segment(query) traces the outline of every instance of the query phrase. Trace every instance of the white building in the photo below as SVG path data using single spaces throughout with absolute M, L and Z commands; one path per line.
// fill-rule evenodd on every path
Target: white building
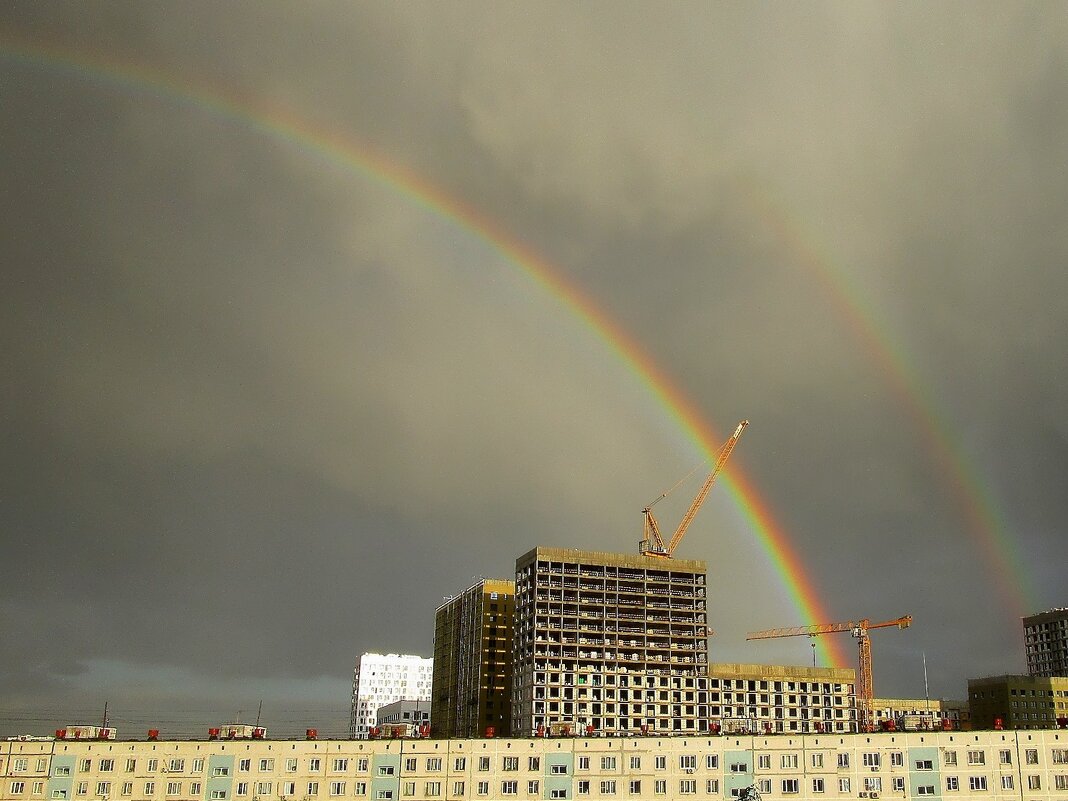
M 376 726 L 378 707 L 400 700 L 426 701 L 429 709 L 433 671 L 433 659 L 410 655 L 365 653 L 359 659 L 355 667 L 351 705 L 350 736 L 359 739 L 366 739 L 371 728 Z

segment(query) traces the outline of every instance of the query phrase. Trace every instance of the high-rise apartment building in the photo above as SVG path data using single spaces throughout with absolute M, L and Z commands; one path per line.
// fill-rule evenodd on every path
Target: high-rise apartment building
M 601 733 L 697 733 L 708 718 L 706 565 L 704 561 L 538 547 L 517 559 L 515 639 L 512 700 L 512 730 L 514 736 L 591 731 Z
M 430 702 L 433 667 L 433 660 L 413 655 L 366 653 L 361 655 L 355 667 L 351 704 L 350 737 L 362 739 L 367 738 L 371 728 L 376 726 L 378 707 L 399 700 L 418 700 Z
M 709 666 L 709 708 L 711 722 L 720 724 L 723 733 L 817 733 L 858 731 L 855 685 L 855 670 L 848 668 L 832 668 L 751 664 L 715 663 Z
M 512 646 L 515 603 L 515 584 L 512 580 L 484 579 L 457 596 L 448 599 L 437 609 L 435 618 L 434 662 L 431 716 L 434 736 L 468 738 L 484 735 L 490 728 L 497 736 L 508 736 L 511 732 Z
M 1028 673 L 1033 676 L 1068 676 L 1068 608 L 1057 608 L 1023 618 L 1026 657 Z

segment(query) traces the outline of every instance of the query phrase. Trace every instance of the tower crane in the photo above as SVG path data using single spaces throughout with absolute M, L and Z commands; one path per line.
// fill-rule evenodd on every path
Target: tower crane
M 669 542 L 665 545 L 656 520 L 650 508 L 664 498 L 681 482 L 662 494 L 643 509 L 643 514 L 645 518 L 643 538 L 639 543 L 639 551 L 641 555 L 670 558 L 681 540 L 735 446 L 743 431 L 749 424 L 749 420 L 744 420 L 739 423 L 731 436 L 721 447 L 712 470 L 697 494 Z
M 912 615 L 906 615 L 894 620 L 875 623 L 866 618 L 860 620 L 827 624 L 819 624 L 801 627 L 773 629 L 749 633 L 746 640 L 777 638 L 806 635 L 812 637 L 820 635 L 849 631 L 858 641 L 860 676 L 860 690 L 857 695 L 860 702 L 860 731 L 870 731 L 874 730 L 874 695 L 872 673 L 872 663 L 869 630 L 890 627 L 905 629 L 912 624 Z

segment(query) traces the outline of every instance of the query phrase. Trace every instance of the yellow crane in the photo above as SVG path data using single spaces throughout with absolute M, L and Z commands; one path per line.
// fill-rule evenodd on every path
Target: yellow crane
M 911 614 L 896 619 L 873 624 L 868 618 L 862 620 L 791 628 L 771 629 L 747 634 L 747 640 L 776 638 L 806 635 L 812 637 L 819 635 L 849 631 L 858 640 L 860 676 L 860 687 L 857 695 L 860 712 L 859 726 L 861 731 L 874 731 L 874 697 L 870 640 L 868 630 L 891 627 L 904 629 L 910 626 L 912 622 Z
M 749 425 L 749 420 L 743 420 L 737 426 L 734 432 L 721 448 L 719 452 L 712 470 L 697 494 L 669 542 L 665 545 L 656 520 L 650 508 L 664 498 L 682 482 L 678 482 L 675 486 L 663 493 L 642 510 L 645 518 L 643 538 L 639 543 L 639 551 L 641 555 L 670 558 L 685 534 L 687 529 L 695 516 L 745 428 Z

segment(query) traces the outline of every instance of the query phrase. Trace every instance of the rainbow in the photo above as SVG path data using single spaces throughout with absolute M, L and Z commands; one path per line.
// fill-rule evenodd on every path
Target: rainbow
M 480 210 L 342 132 L 316 124 L 258 98 L 242 97 L 180 80 L 150 67 L 38 42 L 0 38 L 0 57 L 36 67 L 62 71 L 87 81 L 103 83 L 189 105 L 291 145 L 397 191 L 416 204 L 476 235 L 571 311 L 636 375 L 666 412 L 710 460 L 714 458 L 724 437 L 707 423 L 692 402 L 656 364 L 645 350 L 549 262 Z M 923 401 L 920 385 L 903 355 L 888 345 L 855 293 L 848 293 L 846 278 L 787 215 L 764 198 L 761 216 L 771 225 L 810 271 L 817 276 L 845 319 L 863 338 L 872 353 L 879 355 L 896 390 L 932 442 L 973 529 L 979 534 L 988 561 L 994 566 L 1002 594 L 1016 610 L 1025 605 L 1015 588 L 1023 585 L 1022 572 L 1002 534 L 995 507 L 982 492 L 978 478 L 968 471 L 961 449 L 953 446 L 943 419 L 935 414 L 933 403 Z M 779 576 L 800 617 L 809 624 L 831 622 L 801 561 L 783 529 L 751 481 L 735 465 L 725 475 L 725 485 Z M 840 667 L 851 662 L 839 637 L 817 639 L 823 662 Z
M 750 191 L 749 198 L 762 218 L 770 222 L 790 253 L 818 282 L 865 352 L 875 357 L 880 373 L 886 377 L 896 397 L 909 414 L 922 435 L 963 516 L 969 531 L 973 533 L 994 580 L 994 584 L 1008 612 L 1017 618 L 1033 612 L 1038 606 L 1018 552 L 1008 538 L 1006 525 L 993 496 L 972 466 L 963 444 L 953 431 L 948 416 L 929 392 L 905 350 L 894 342 L 888 333 L 888 326 L 877 324 L 878 316 L 849 276 L 804 228 L 768 195 Z

